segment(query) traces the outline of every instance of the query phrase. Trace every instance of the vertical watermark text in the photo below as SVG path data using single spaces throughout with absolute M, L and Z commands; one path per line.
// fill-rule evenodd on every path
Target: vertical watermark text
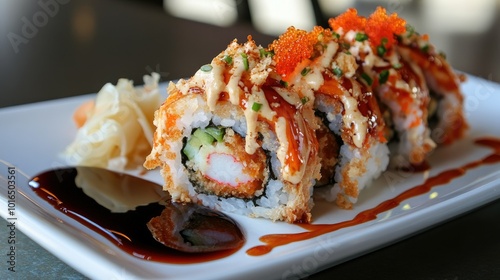
M 11 272 L 16 272 L 16 224 L 17 220 L 16 209 L 16 197 L 17 193 L 16 188 L 16 168 L 12 166 L 8 166 L 7 169 L 7 223 L 6 225 L 8 234 L 7 234 L 5 242 L 7 243 L 6 261 L 7 265 L 7 270 Z

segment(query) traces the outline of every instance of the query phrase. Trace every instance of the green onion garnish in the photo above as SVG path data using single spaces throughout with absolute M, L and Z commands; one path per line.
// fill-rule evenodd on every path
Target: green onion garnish
M 421 51 L 425 53 L 428 53 L 429 49 L 429 45 L 428 44 L 424 45 L 422 48 L 421 46 Z
M 303 105 L 307 103 L 309 101 L 309 97 L 305 96 L 301 98 L 301 101 Z
M 349 49 L 350 48 L 350 44 L 346 42 L 344 42 L 343 44 L 342 42 L 342 47 L 345 49 Z
M 301 71 L 301 75 L 304 76 L 306 76 L 311 70 L 311 69 L 307 67 L 305 68 Z
M 341 77 L 343 73 L 343 72 L 339 67 L 335 67 L 334 69 L 333 67 L 333 72 L 337 77 Z
M 339 34 L 335 32 L 333 32 L 332 35 L 338 39 L 340 38 L 340 34 Z
M 387 44 L 388 40 L 387 38 L 382 38 L 381 43 L 378 47 L 377 45 L 377 52 L 379 56 L 384 56 L 387 50 L 385 46 Z
M 262 104 L 260 103 L 254 102 L 252 105 L 252 110 L 256 112 L 258 112 L 262 106 Z
M 231 63 L 232 65 L 232 57 L 228 55 L 225 55 L 222 59 L 225 63 L 230 65 Z
M 213 68 L 211 64 L 206 64 L 200 67 L 201 72 L 202 71 L 205 72 L 210 72 Z
M 241 53 L 242 59 L 243 57 L 243 62 L 245 70 L 249 70 L 249 65 L 248 58 L 246 53 Z
M 286 81 L 280 80 L 279 82 L 283 87 L 287 88 L 288 87 L 288 83 Z
M 398 69 L 402 68 L 402 64 L 398 63 L 395 63 L 397 64 L 392 65 L 394 69 Z
M 406 30 L 408 34 L 407 33 L 407 38 L 410 38 L 415 32 L 415 30 L 413 26 L 408 24 L 406 26 Z
M 381 45 L 380 44 L 377 48 L 377 52 L 379 56 L 384 56 L 386 52 L 386 50 L 385 46 Z
M 261 59 L 263 57 L 269 57 L 267 56 L 271 57 L 275 54 L 274 53 L 273 51 L 267 51 L 266 49 L 262 48 L 260 49 L 259 50 L 260 55 Z
M 385 70 L 382 70 L 379 75 L 379 84 L 383 84 L 387 82 L 389 76 L 389 72 L 386 68 Z
M 373 82 L 372 78 L 367 74 L 363 72 L 361 75 L 361 76 L 366 82 L 369 86 L 371 86 Z
M 360 42 L 364 41 L 368 39 L 368 36 L 366 34 L 362 33 L 357 33 L 355 37 L 355 40 Z

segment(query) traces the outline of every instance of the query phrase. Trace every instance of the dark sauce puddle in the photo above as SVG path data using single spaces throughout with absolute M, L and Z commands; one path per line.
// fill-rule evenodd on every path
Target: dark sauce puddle
M 159 216 L 166 206 L 156 202 L 142 206 L 138 206 L 133 210 L 121 213 L 114 212 L 103 206 L 87 195 L 75 183 L 77 168 L 64 168 L 46 171 L 33 178 L 30 183 L 32 190 L 40 197 L 51 204 L 55 209 L 86 226 L 92 231 L 99 234 L 109 240 L 119 248 L 132 256 L 142 259 L 167 263 L 184 264 L 205 262 L 226 257 L 236 252 L 239 248 L 214 252 L 190 253 L 183 252 L 166 247 L 155 240 L 146 225 L 153 217 Z M 123 187 L 127 191 L 134 190 L 135 183 L 137 193 L 147 191 L 161 193 L 161 186 L 132 176 L 116 173 L 120 178 L 118 188 Z M 91 167 L 83 167 L 85 172 L 92 172 Z M 118 180 L 113 180 L 114 184 Z

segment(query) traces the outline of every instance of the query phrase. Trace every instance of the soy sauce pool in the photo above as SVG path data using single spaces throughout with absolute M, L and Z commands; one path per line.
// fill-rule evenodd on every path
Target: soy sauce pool
M 160 262 L 179 264 L 198 263 L 223 258 L 235 253 L 240 247 L 215 252 L 201 253 L 186 253 L 166 247 L 155 240 L 146 225 L 152 218 L 160 215 L 167 205 L 161 201 L 170 201 L 159 185 L 139 178 L 103 169 L 90 167 L 66 168 L 49 170 L 38 175 L 31 180 L 29 184 L 34 192 L 61 213 L 85 226 L 89 231 L 101 235 L 125 252 L 137 258 Z M 79 174 L 84 174 L 91 182 L 97 180 L 108 184 L 100 184 L 101 189 L 91 183 L 80 183 L 80 188 L 75 182 Z

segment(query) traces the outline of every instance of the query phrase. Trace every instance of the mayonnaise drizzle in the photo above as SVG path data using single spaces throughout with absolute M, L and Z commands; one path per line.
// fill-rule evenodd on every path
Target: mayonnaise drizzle
M 276 122 L 276 135 L 280 144 L 277 150 L 277 156 L 280 162 L 285 163 L 289 152 L 289 148 L 290 142 L 289 144 L 286 128 L 287 130 L 287 120 L 280 116 Z M 304 168 L 305 164 L 301 164 L 301 168 L 297 171 L 291 170 L 289 165 L 284 164 L 281 171 L 284 179 L 294 184 L 298 184 L 303 176 L 304 172 Z M 301 154 L 307 149 L 301 149 Z
M 340 96 L 342 102 L 344 106 L 345 111 L 343 115 L 343 119 L 344 127 L 349 128 L 353 128 L 353 133 L 352 140 L 356 147 L 361 148 L 365 139 L 367 131 L 367 127 L 368 119 L 359 111 L 358 106 L 358 101 L 354 97 L 345 95 Z
M 207 96 L 207 102 L 210 110 L 214 110 L 215 106 L 220 94 L 226 86 L 224 82 L 224 70 L 225 70 L 224 66 L 216 63 L 212 63 L 212 69 L 210 72 L 206 73 L 200 70 L 197 72 L 200 73 L 201 71 L 201 75 L 206 76 L 205 88 Z
M 286 134 L 286 119 L 280 116 L 276 122 L 276 134 L 280 144 L 279 148 L 277 150 L 277 157 L 281 160 L 279 161 L 284 162 L 284 160 L 288 152 L 288 147 L 289 143 Z M 284 171 L 289 171 L 287 166 L 283 166 Z
M 232 69 L 232 74 L 230 78 L 226 87 L 226 91 L 228 92 L 230 102 L 234 105 L 238 105 L 240 101 L 240 97 L 241 89 L 239 86 L 239 82 L 241 79 L 243 72 L 246 70 L 244 60 L 241 54 L 235 54 L 233 58 L 233 63 L 234 65 Z M 248 64 L 248 57 L 247 62 Z
M 296 93 L 291 92 L 288 90 L 284 88 L 277 87 L 273 87 L 274 90 L 287 102 L 296 106 L 300 106 L 298 105 L 301 104 L 301 101 L 299 97 Z
M 255 85 L 252 89 L 252 94 L 248 98 L 246 107 L 244 111 L 245 116 L 247 123 L 247 130 L 245 150 L 248 154 L 253 154 L 259 146 L 257 142 L 258 135 L 257 130 L 258 116 L 260 115 L 266 119 L 271 121 L 277 113 L 272 110 L 268 103 L 263 90 Z M 262 105 L 258 111 L 253 110 L 252 107 L 253 103 L 258 103 Z
M 310 65 L 311 70 L 305 76 L 299 75 L 296 76 L 292 84 L 299 87 L 303 81 L 309 88 L 313 90 L 311 92 L 313 96 L 313 91 L 318 90 L 324 82 L 323 73 L 325 68 L 329 67 L 334 56 L 337 52 L 339 47 L 338 43 L 332 41 L 327 43 L 325 51 Z M 310 96 L 308 97 L 314 97 Z

